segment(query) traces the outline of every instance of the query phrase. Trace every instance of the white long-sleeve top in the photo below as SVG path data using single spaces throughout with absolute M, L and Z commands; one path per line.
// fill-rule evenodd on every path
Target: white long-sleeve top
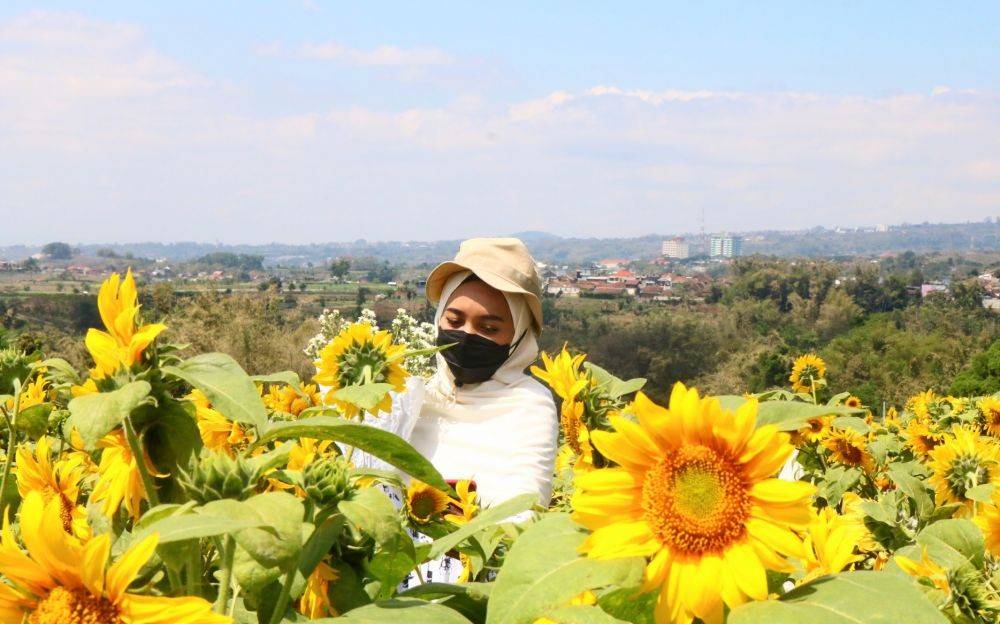
M 487 394 L 476 393 L 474 401 L 463 400 L 460 392 L 441 400 L 428 402 L 423 379 L 409 378 L 406 391 L 395 395 L 391 413 L 367 417 L 365 422 L 392 432 L 407 440 L 436 467 L 446 480 L 475 480 L 480 503 L 485 506 L 494 505 L 521 494 L 535 493 L 541 505 L 547 505 L 551 496 L 552 479 L 558 438 L 558 423 L 554 403 L 549 390 L 525 375 L 524 380 L 516 384 L 508 384 Z M 374 465 L 373 458 L 364 458 L 363 463 Z

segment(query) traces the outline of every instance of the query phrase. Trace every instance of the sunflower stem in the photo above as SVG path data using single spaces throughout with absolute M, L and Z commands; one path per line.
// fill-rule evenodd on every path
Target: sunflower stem
M 18 379 L 14 379 L 15 393 L 13 401 L 13 414 L 8 416 L 6 409 L 2 410 L 4 418 L 8 427 L 8 436 L 7 445 L 5 451 L 5 458 L 2 477 L 0 480 L 0 502 L 5 497 L 15 449 L 16 439 L 16 421 L 20 406 L 21 391 L 22 387 Z
M 282 620 L 290 599 L 291 588 L 298 565 L 293 565 L 286 574 L 282 585 L 281 592 L 270 617 L 269 624 L 279 624 Z
M 232 580 L 232 571 L 235 553 L 235 541 L 232 535 L 227 535 L 224 541 L 222 556 L 222 567 L 217 599 L 214 606 L 214 610 L 218 613 L 223 614 L 226 612 L 229 592 Z
M 156 491 L 154 483 L 146 465 L 146 457 L 144 453 L 139 439 L 132 424 L 130 416 L 126 416 L 123 422 L 123 426 L 130 449 L 134 459 L 144 487 L 150 507 L 154 507 L 159 504 L 158 495 Z
M 194 596 L 200 595 L 200 581 L 202 573 L 201 566 L 201 552 L 196 548 L 192 548 L 189 554 L 189 559 L 187 565 L 187 595 Z

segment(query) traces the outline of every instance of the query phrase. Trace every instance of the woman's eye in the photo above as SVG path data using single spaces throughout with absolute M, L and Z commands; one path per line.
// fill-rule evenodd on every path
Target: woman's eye
M 487 327 L 482 327 L 482 331 L 489 334 L 496 333 L 499 329 L 495 327 Z

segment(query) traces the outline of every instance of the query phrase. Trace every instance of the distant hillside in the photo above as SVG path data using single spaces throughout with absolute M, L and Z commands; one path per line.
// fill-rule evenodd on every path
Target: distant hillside
M 889 227 L 886 231 L 815 228 L 805 231 L 777 231 L 773 230 L 739 233 L 744 239 L 744 253 L 793 257 L 873 256 L 889 252 L 913 251 L 918 252 L 1000 252 L 1000 221 L 989 220 L 984 222 L 951 224 L 906 224 Z M 101 250 L 148 259 L 191 260 L 211 253 L 222 252 L 262 255 L 266 264 L 287 266 L 324 263 L 335 257 L 371 257 L 397 264 L 417 266 L 437 263 L 452 256 L 460 244 L 460 240 L 371 242 L 362 239 L 351 242 L 300 245 L 277 243 L 250 245 L 205 244 L 188 242 L 81 245 L 76 248 L 85 255 L 94 255 Z M 677 234 L 658 234 L 632 238 L 566 238 L 547 232 L 529 231 L 512 234 L 525 240 L 538 260 L 550 263 L 575 264 L 596 261 L 603 258 L 652 259 L 660 254 L 662 240 Z M 0 258 L 17 261 L 39 252 L 41 247 L 19 245 L 0 248 Z M 695 235 L 687 234 L 693 253 L 705 248 L 705 242 Z

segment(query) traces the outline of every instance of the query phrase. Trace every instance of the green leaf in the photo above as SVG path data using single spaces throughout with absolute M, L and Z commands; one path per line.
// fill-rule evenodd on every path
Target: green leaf
M 293 580 L 291 595 L 293 599 L 299 597 L 304 590 L 309 576 L 330 550 L 333 545 L 341 535 L 344 522 L 344 517 L 338 513 L 327 518 L 313 530 L 306 541 L 298 558 L 296 574 Z
M 626 624 L 626 623 L 606 613 L 596 606 L 578 605 L 573 606 L 564 607 L 548 613 L 545 617 L 557 624 Z
M 966 498 L 983 503 L 992 504 L 992 498 L 995 488 L 994 484 L 990 483 L 986 483 L 969 489 L 966 492 Z
M 411 598 L 398 598 L 368 605 L 352 610 L 340 618 L 326 618 L 312 621 L 321 624 L 338 624 L 342 622 L 349 624 L 397 624 L 405 622 L 407 624 L 471 624 L 468 620 L 457 612 L 444 606 Z
M 332 398 L 355 405 L 364 410 L 371 412 L 394 387 L 392 384 L 384 383 L 367 383 L 369 384 L 346 386 L 339 389 L 333 393 Z
M 949 519 L 936 522 L 928 526 L 917 535 L 916 542 L 921 546 L 926 547 L 930 556 L 937 562 L 950 568 L 958 567 L 967 562 L 977 569 L 983 565 L 985 547 L 983 533 L 975 524 L 966 519 Z
M 79 382 L 79 376 L 75 368 L 67 361 L 61 358 L 49 358 L 38 362 L 34 362 L 29 365 L 33 369 L 44 368 L 48 369 L 47 375 L 53 378 L 70 383 L 75 384 Z
M 766 401 L 759 403 L 757 423 L 759 427 L 768 424 L 776 424 L 781 431 L 791 431 L 799 429 L 806 425 L 809 419 L 825 416 L 848 415 L 856 414 L 857 410 L 841 406 L 833 406 L 817 405 L 801 401 Z
M 379 598 L 388 598 L 393 594 L 401 581 L 406 578 L 416 565 L 416 554 L 412 538 L 406 533 L 400 530 L 388 541 L 379 545 L 367 565 L 367 570 L 370 576 L 381 583 Z
M 655 624 L 654 611 L 658 592 L 639 593 L 635 588 L 618 589 L 602 593 L 598 599 L 598 603 L 603 610 L 610 615 L 633 624 Z
M 255 375 L 251 377 L 251 380 L 256 383 L 278 384 L 277 383 L 288 385 L 297 388 L 301 385 L 301 380 L 296 372 L 288 370 L 264 375 Z
M 283 568 L 296 561 L 302 548 L 304 507 L 299 499 L 285 492 L 269 492 L 254 496 L 244 501 L 226 500 L 214 501 L 199 508 L 199 513 L 225 519 L 243 519 L 260 523 L 258 528 L 246 528 L 234 534 L 237 544 L 264 567 L 279 567 Z
M 486 528 L 505 521 L 512 516 L 532 508 L 538 502 L 537 494 L 523 494 L 481 511 L 479 515 L 453 532 L 446 535 L 435 541 L 427 555 L 428 559 L 435 559 L 454 548 L 467 538 Z
M 933 499 L 930 492 L 924 484 L 924 482 L 903 469 L 894 466 L 889 469 L 888 474 L 889 478 L 908 496 L 914 500 L 918 517 L 922 519 L 927 517 L 933 512 L 935 507 Z
M 858 571 L 823 577 L 793 590 L 780 599 L 747 603 L 732 610 L 726 624 L 860 624 L 947 624 L 948 621 L 908 577 L 882 572 Z
M 531 624 L 535 619 L 567 605 L 570 600 L 585 590 L 611 586 L 625 587 L 638 584 L 644 567 L 642 558 L 599 560 L 580 557 L 578 550 L 586 535 L 566 514 L 548 514 L 518 537 L 508 554 L 492 589 L 486 624 Z
M 190 358 L 174 366 L 166 366 L 162 369 L 164 373 L 181 379 L 203 392 L 212 404 L 212 406 L 230 420 L 255 426 L 259 428 L 264 427 L 267 421 L 266 409 L 251 379 L 232 357 L 221 353 L 207 353 Z
M 614 399 L 618 399 L 625 395 L 639 391 L 645 385 L 647 380 L 644 378 L 635 378 L 627 380 L 623 380 L 615 376 L 606 370 L 590 362 L 584 362 L 584 368 L 592 374 L 593 378 L 604 393 Z
M 202 448 L 203 444 L 195 417 L 195 408 L 192 402 L 165 398 L 157 406 L 143 405 L 133 413 L 133 421 L 136 427 L 145 426 L 143 434 L 146 449 L 155 465 L 163 472 L 175 474 L 178 466 L 187 468 L 190 458 Z
M 360 531 L 370 536 L 379 544 L 384 544 L 392 540 L 402 529 L 398 513 L 391 500 L 378 488 L 365 488 L 356 492 L 350 500 L 341 501 L 338 505 L 338 510 L 343 514 L 347 521 Z
M 26 434 L 31 438 L 36 440 L 45 434 L 47 430 L 49 417 L 54 408 L 53 404 L 49 403 L 42 403 L 25 408 L 18 413 L 16 419 L 16 429 Z
M 127 416 L 148 398 L 151 387 L 147 381 L 135 381 L 115 391 L 97 393 L 78 396 L 69 402 L 70 417 L 67 423 L 78 431 L 87 449 L 92 451 L 100 439 L 120 425 Z
M 870 429 L 869 425 L 863 419 L 856 416 L 837 416 L 833 421 L 832 426 L 838 429 L 851 429 L 863 435 L 867 435 L 869 433 Z
M 275 423 L 263 433 L 254 445 L 256 447 L 275 440 L 305 437 L 319 439 L 325 439 L 353 446 L 394 466 L 413 477 L 445 492 L 451 492 L 451 488 L 433 465 L 406 441 L 390 432 L 337 417 L 325 416 L 318 416 L 290 422 Z
M 160 519 L 145 526 L 137 535 L 135 539 L 139 540 L 153 533 L 159 533 L 158 544 L 163 544 L 228 534 L 250 528 L 267 526 L 264 519 L 218 517 L 206 515 L 190 514 L 175 515 Z

